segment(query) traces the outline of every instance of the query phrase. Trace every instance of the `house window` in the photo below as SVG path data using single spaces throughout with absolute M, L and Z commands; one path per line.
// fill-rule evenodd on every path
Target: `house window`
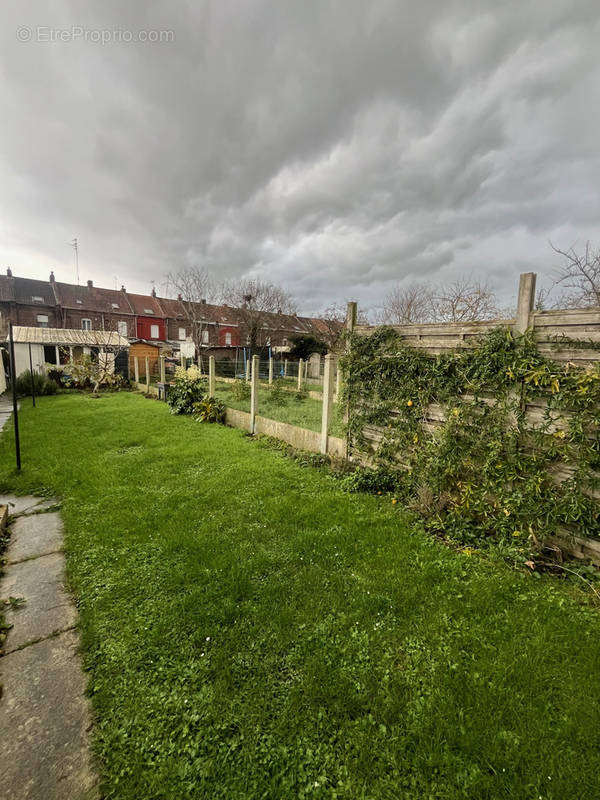
M 112 303 L 111 305 L 113 309 L 118 310 L 119 308 L 119 304 L 115 303 Z
M 287 338 L 283 338 L 282 343 L 282 344 L 284 347 L 288 345 L 288 341 Z
M 55 345 L 44 345 L 44 361 L 49 364 L 56 365 L 57 363 L 57 349 Z
M 208 344 L 209 340 L 209 334 L 208 330 L 204 330 L 202 333 L 202 344 Z
M 184 327 L 180 327 L 178 332 L 178 336 L 179 340 L 183 340 L 182 341 L 186 339 L 186 330 Z
M 231 346 L 232 340 L 232 336 L 230 332 L 227 332 L 225 335 L 225 345 L 227 346 Z
M 48 316 L 46 315 L 42 315 L 38 314 L 37 317 L 37 321 L 38 327 L 48 328 Z
M 125 321 L 118 321 L 117 326 L 118 333 L 122 336 L 127 337 L 128 331 L 127 322 Z
M 159 337 L 159 326 L 156 324 L 152 324 L 151 327 L 151 338 L 158 339 Z
M 84 302 L 80 299 L 77 299 L 76 302 L 77 304 L 81 304 Z
M 35 303 L 43 303 L 44 301 L 43 297 L 39 296 L 32 296 L 32 302 Z
M 144 311 L 145 314 L 153 315 L 154 313 L 155 312 L 151 309 L 145 308 Z
M 81 329 L 87 331 L 91 331 L 92 329 L 92 324 L 91 319 L 82 319 L 81 322 Z

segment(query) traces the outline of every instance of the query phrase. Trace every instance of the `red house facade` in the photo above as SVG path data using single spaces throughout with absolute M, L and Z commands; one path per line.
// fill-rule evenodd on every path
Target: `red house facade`
M 143 316 L 137 317 L 137 336 L 139 339 L 165 341 L 166 337 L 165 328 L 165 319 Z

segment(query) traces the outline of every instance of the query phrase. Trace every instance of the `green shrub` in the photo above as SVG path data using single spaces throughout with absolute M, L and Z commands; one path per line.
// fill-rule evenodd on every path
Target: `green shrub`
M 231 395 L 235 401 L 243 401 L 249 399 L 251 394 L 250 385 L 243 380 L 237 379 L 231 386 Z
M 343 489 L 349 492 L 365 492 L 372 493 L 393 491 L 397 482 L 397 476 L 387 469 L 381 467 L 377 468 L 373 468 L 357 467 L 356 469 L 342 478 L 340 482 Z
M 206 380 L 200 377 L 197 368 L 191 368 L 187 372 L 180 367 L 176 371 L 175 379 L 171 382 L 168 394 L 168 402 L 171 408 L 171 414 L 190 414 L 194 412 L 194 406 L 206 395 Z
M 45 375 L 33 372 L 33 381 L 34 391 L 37 396 L 46 395 L 52 395 L 57 393 L 58 385 L 55 380 L 48 379 Z M 27 370 L 17 377 L 16 384 L 16 389 L 17 395 L 21 397 L 31 395 L 32 377 L 31 372 Z
M 286 391 L 281 380 L 276 379 L 269 388 L 266 398 L 266 402 L 274 406 L 278 406 L 280 407 L 286 405 L 290 397 L 290 393 Z
M 194 417 L 198 422 L 217 423 L 223 424 L 225 420 L 226 408 L 224 403 L 219 399 L 205 395 L 199 402 L 194 403 Z

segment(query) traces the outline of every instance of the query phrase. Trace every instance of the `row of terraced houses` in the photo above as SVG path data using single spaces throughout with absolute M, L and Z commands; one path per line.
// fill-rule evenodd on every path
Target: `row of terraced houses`
M 15 325 L 117 332 L 132 341 L 143 341 L 171 346 L 176 354 L 183 342 L 192 340 L 192 324 L 201 325 L 200 342 L 202 347 L 220 357 L 227 357 L 232 348 L 245 347 L 250 343 L 242 319 L 235 308 L 225 305 L 215 305 L 205 302 L 190 304 L 179 295 L 176 299 L 159 297 L 154 290 L 149 296 L 127 292 L 124 286 L 117 290 L 95 287 L 92 281 L 83 286 L 59 282 L 51 272 L 47 282 L 14 276 L 8 268 L 5 275 L 0 275 L 0 313 L 4 321 L 12 321 Z M 326 334 L 327 324 L 316 318 L 273 313 L 265 315 L 258 347 L 270 347 L 280 352 L 288 349 L 294 336 L 311 335 L 321 338 Z

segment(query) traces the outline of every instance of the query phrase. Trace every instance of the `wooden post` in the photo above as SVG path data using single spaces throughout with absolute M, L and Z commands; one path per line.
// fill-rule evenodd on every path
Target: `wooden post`
M 134 359 L 134 373 L 135 381 L 136 385 L 139 384 L 139 360 L 137 356 L 135 356 Z
M 332 353 L 325 355 L 323 393 L 321 437 L 320 449 L 321 453 L 326 454 L 328 449 L 328 439 L 333 397 L 334 383 L 335 357 Z
M 251 362 L 249 358 L 247 358 L 246 363 L 246 382 L 248 383 L 250 380 L 250 366 Z
M 209 358 L 209 389 L 208 393 L 210 397 L 215 397 L 215 357 L 211 355 Z
M 258 399 L 259 375 L 260 362 L 258 355 L 253 355 L 252 360 L 251 389 L 250 420 L 250 433 L 255 434 L 255 420 L 257 411 Z
M 160 382 L 165 384 L 166 380 L 165 359 L 164 355 L 159 357 L 160 367 Z
M 146 392 L 149 393 L 150 389 L 150 377 L 149 358 L 147 355 L 145 358 L 145 366 L 146 374 L 145 378 L 146 386 Z
M 347 307 L 347 312 L 346 316 L 345 325 L 346 329 L 351 332 L 356 325 L 357 317 L 357 302 L 348 302 Z
M 271 356 L 269 359 L 269 375 L 268 382 L 270 386 L 273 382 L 273 359 Z
M 303 359 L 299 359 L 298 366 L 297 390 L 300 391 L 302 390 L 303 370 L 304 363 Z
M 517 305 L 517 309 L 514 330 L 516 334 L 524 334 L 531 326 L 531 313 L 533 309 L 535 300 L 536 278 L 536 274 L 532 272 L 530 273 L 524 273 L 520 275 L 519 291 Z
M 288 359 L 285 359 L 284 362 L 284 377 L 287 377 L 288 373 Z

